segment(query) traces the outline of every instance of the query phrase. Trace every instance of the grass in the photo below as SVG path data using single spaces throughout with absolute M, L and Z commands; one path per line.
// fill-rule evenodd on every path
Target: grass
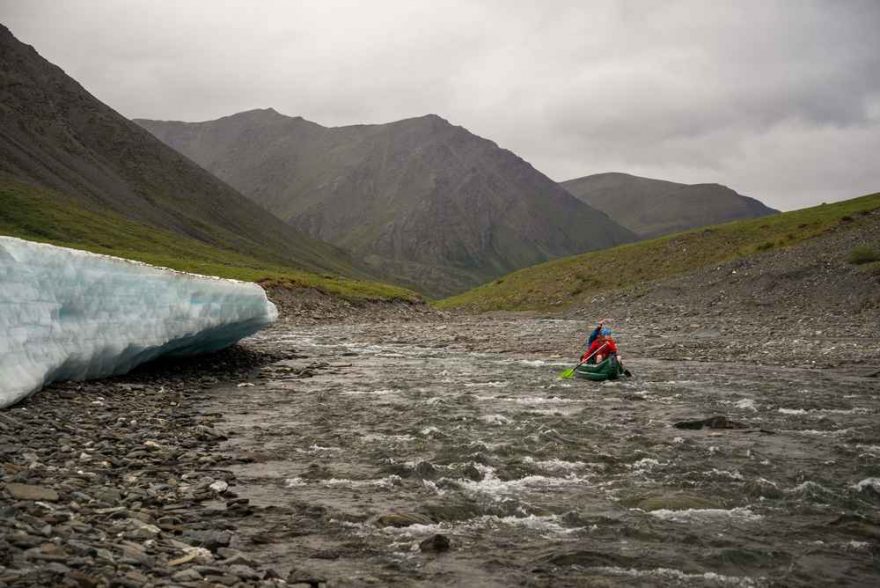
M 196 240 L 134 222 L 109 212 L 100 212 L 87 209 L 52 191 L 5 179 L 0 186 L 0 234 L 130 259 L 187 272 L 281 286 L 311 288 L 349 300 L 420 300 L 419 295 L 407 289 L 376 282 L 355 280 L 343 277 L 311 273 L 229 250 L 218 248 Z
M 441 309 L 461 309 L 473 312 L 500 310 L 545 310 L 558 309 L 589 298 L 599 292 L 632 286 L 644 282 L 678 275 L 714 264 L 791 246 L 839 227 L 844 228 L 855 227 L 866 221 L 866 215 L 880 208 L 880 193 L 840 202 L 749 220 L 733 222 L 684 232 L 595 252 L 555 260 L 514 272 L 492 282 L 435 303 Z
M 854 248 L 850 253 L 847 260 L 850 264 L 861 265 L 870 263 L 880 261 L 880 251 L 869 246 L 865 245 Z

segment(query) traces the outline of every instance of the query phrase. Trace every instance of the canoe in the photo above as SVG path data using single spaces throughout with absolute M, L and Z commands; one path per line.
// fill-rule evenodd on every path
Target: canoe
M 624 373 L 623 367 L 615 355 L 612 355 L 600 363 L 596 364 L 584 364 L 577 367 L 574 372 L 575 377 L 588 380 L 595 381 L 615 380 Z

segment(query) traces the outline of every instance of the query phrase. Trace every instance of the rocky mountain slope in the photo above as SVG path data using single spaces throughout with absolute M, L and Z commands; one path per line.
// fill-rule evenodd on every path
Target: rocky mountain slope
M 834 203 L 755 219 L 739 221 L 678 233 L 619 247 L 552 261 L 515 272 L 488 284 L 441 302 L 441 307 L 466 309 L 473 311 L 502 310 L 543 310 L 584 307 L 605 293 L 632 288 L 650 291 L 660 281 L 701 271 L 710 271 L 724 264 L 763 258 L 776 251 L 794 251 L 809 263 L 815 263 L 814 253 L 803 253 L 805 244 L 822 237 L 838 234 L 856 235 L 856 242 L 861 242 L 872 251 L 880 251 L 877 234 L 880 197 L 879 193 Z M 680 306 L 715 308 L 720 302 L 711 297 L 701 281 L 692 281 L 690 292 L 683 288 L 674 295 L 681 299 Z M 851 267 L 847 260 L 848 251 L 839 250 L 835 261 L 826 273 L 831 277 L 837 271 L 842 276 L 855 272 L 870 281 L 872 272 L 880 269 L 877 261 L 869 261 L 858 268 Z M 841 277 L 829 291 L 820 288 L 815 294 L 817 299 L 832 298 L 836 301 L 859 291 Z M 786 290 L 790 308 L 796 308 L 807 293 L 810 272 L 804 272 L 804 291 Z M 776 295 L 772 280 L 764 296 Z M 754 273 L 752 283 L 763 279 L 759 273 Z
M 386 124 L 329 128 L 269 109 L 246 112 L 208 122 L 196 123 L 138 120 L 142 126 L 279 217 L 312 236 L 336 244 L 385 273 L 434 296 L 457 292 L 516 269 L 557 257 L 602 248 L 634 239 L 634 235 L 591 207 L 584 204 L 514 154 L 433 114 Z
M 690 185 L 635 176 L 623 173 L 602 173 L 561 182 L 563 187 L 582 201 L 604 212 L 617 222 L 644 238 L 648 238 L 683 230 L 731 221 L 764 216 L 779 212 L 766 206 L 756 199 L 741 195 L 727 187 L 717 184 L 698 184 Z
M 99 213 L 108 212 L 191 239 L 275 263 L 315 271 L 361 276 L 341 250 L 307 237 L 258 206 L 89 94 L 83 87 L 57 67 L 44 59 L 31 47 L 20 42 L 0 24 L 0 185 L 22 195 L 29 192 L 21 186 L 40 188 L 57 205 L 53 210 L 62 215 L 69 203 Z M 20 206 L 31 207 L 34 216 L 44 212 L 37 200 L 24 198 L 14 214 L 28 217 Z M 61 217 L 51 228 L 66 225 Z M 78 230 L 74 223 L 70 223 L 70 233 Z M 20 235 L 37 239 L 40 235 Z

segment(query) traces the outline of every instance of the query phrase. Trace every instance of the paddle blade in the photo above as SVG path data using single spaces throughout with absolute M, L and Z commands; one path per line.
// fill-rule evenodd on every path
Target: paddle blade
M 574 368 L 569 368 L 559 374 L 559 378 L 562 379 L 569 379 L 573 377 L 574 373 Z

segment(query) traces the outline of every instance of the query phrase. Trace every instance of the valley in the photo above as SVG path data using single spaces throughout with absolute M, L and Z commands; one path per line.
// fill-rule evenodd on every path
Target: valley
M 869 94 L 876 52 L 861 33 L 852 67 L 839 34 L 847 23 L 825 5 L 785 10 L 771 27 L 753 5 L 733 27 L 733 6 L 703 39 L 699 26 L 717 6 L 687 6 L 676 28 L 676 10 L 657 6 L 649 19 L 633 6 L 522 7 L 507 3 L 489 19 L 450 4 L 424 21 L 433 3 L 395 7 L 294 3 L 240 9 L 197 2 L 157 4 L 132 16 L 72 0 L 37 19 L 42 3 L 0 6 L 69 73 L 0 25 L 0 339 L 0 518 L 0 586 L 105 588 L 299 586 L 873 586 L 880 577 L 880 197 L 876 190 L 877 93 Z M 601 382 L 569 377 L 599 320 L 618 344 L 623 376 Z M 689 39 L 678 48 L 619 34 L 600 44 L 602 27 L 618 18 L 647 34 Z M 805 42 L 793 44 L 809 15 L 835 63 L 823 69 Z M 729 29 L 736 55 L 705 60 Z M 608 169 L 647 170 L 686 181 L 649 178 Z M 779 209 L 733 189 L 741 181 Z M 459 52 L 467 59 L 433 72 L 440 61 Z M 795 50 L 764 51 L 788 35 Z M 58 45 L 82 16 L 75 43 Z M 271 104 L 327 124 L 252 105 Z M 731 66 L 727 88 L 711 76 Z M 129 37 L 132 21 L 150 32 Z M 814 81 L 822 91 L 797 96 Z

